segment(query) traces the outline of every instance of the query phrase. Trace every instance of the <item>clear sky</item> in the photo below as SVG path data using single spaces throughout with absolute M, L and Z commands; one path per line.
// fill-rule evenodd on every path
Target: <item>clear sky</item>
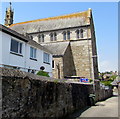
M 14 9 L 14 23 L 21 22 L 43 18 L 49 17 L 62 15 L 67 14 L 84 11 L 88 9 L 88 8 L 92 8 L 94 21 L 95 28 L 96 34 L 97 47 L 98 57 L 99 67 L 99 71 L 103 72 L 104 71 L 112 71 L 118 70 L 118 3 L 116 2 L 44 2 L 13 2 L 12 5 Z M 3 2 L 2 3 L 2 24 L 4 24 L 5 11 L 6 9 L 9 5 L 9 3 Z

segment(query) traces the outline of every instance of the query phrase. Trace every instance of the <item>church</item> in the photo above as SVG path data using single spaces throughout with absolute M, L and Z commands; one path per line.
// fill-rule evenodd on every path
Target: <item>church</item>
M 39 44 L 45 47 L 50 51 L 51 51 L 53 55 L 52 68 L 53 77 L 56 78 L 62 79 L 66 77 L 75 76 L 83 77 L 93 79 L 98 79 L 98 65 L 97 56 L 96 41 L 94 25 L 94 21 L 92 15 L 92 9 L 89 8 L 88 10 L 81 12 L 74 13 L 65 15 L 46 18 L 29 21 L 22 22 L 13 24 L 13 16 L 14 12 L 13 12 L 11 4 L 10 3 L 10 7 L 6 11 L 5 21 L 5 25 L 9 27 L 11 29 L 32 39 L 38 43 Z

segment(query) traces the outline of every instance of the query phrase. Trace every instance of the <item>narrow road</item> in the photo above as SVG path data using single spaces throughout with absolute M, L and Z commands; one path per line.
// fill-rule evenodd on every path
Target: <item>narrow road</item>
M 82 117 L 118 117 L 118 95 L 115 94 L 114 96 L 104 101 L 98 102 L 97 102 L 95 106 L 89 107 L 81 111 L 78 111 L 71 115 L 68 116 L 71 117 L 75 119 L 80 119 Z

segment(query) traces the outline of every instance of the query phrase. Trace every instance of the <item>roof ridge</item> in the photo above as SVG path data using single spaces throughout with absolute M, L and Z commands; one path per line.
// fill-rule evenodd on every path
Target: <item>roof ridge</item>
M 24 24 L 33 22 L 42 21 L 53 20 L 57 19 L 61 19 L 73 17 L 78 17 L 81 13 L 81 16 L 86 16 L 87 18 L 88 12 L 89 10 L 81 12 L 80 12 L 69 14 L 57 16 L 44 18 L 33 20 L 22 22 L 16 23 L 9 26 L 10 27 L 12 27 L 19 24 Z

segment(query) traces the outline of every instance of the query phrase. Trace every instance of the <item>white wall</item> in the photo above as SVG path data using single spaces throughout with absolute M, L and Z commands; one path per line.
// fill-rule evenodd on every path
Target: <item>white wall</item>
M 36 55 L 37 61 L 31 60 L 30 57 L 30 48 L 31 46 L 25 42 L 20 40 L 5 33 L 2 33 L 2 39 L 0 39 L 0 64 L 8 65 L 13 66 L 15 66 L 23 68 L 27 68 L 26 70 L 24 69 L 25 70 L 21 69 L 24 71 L 28 71 L 28 69 L 40 70 L 40 67 L 43 66 L 45 67 L 45 71 L 48 72 L 49 72 L 50 76 L 52 76 L 52 56 L 50 53 L 50 64 L 47 64 L 43 63 L 43 57 L 44 51 L 39 49 L 35 47 L 37 50 L 36 49 L 37 54 Z M 10 53 L 11 38 L 20 42 L 22 42 L 22 56 L 20 56 L 13 54 Z M 34 47 L 33 45 L 32 47 Z

